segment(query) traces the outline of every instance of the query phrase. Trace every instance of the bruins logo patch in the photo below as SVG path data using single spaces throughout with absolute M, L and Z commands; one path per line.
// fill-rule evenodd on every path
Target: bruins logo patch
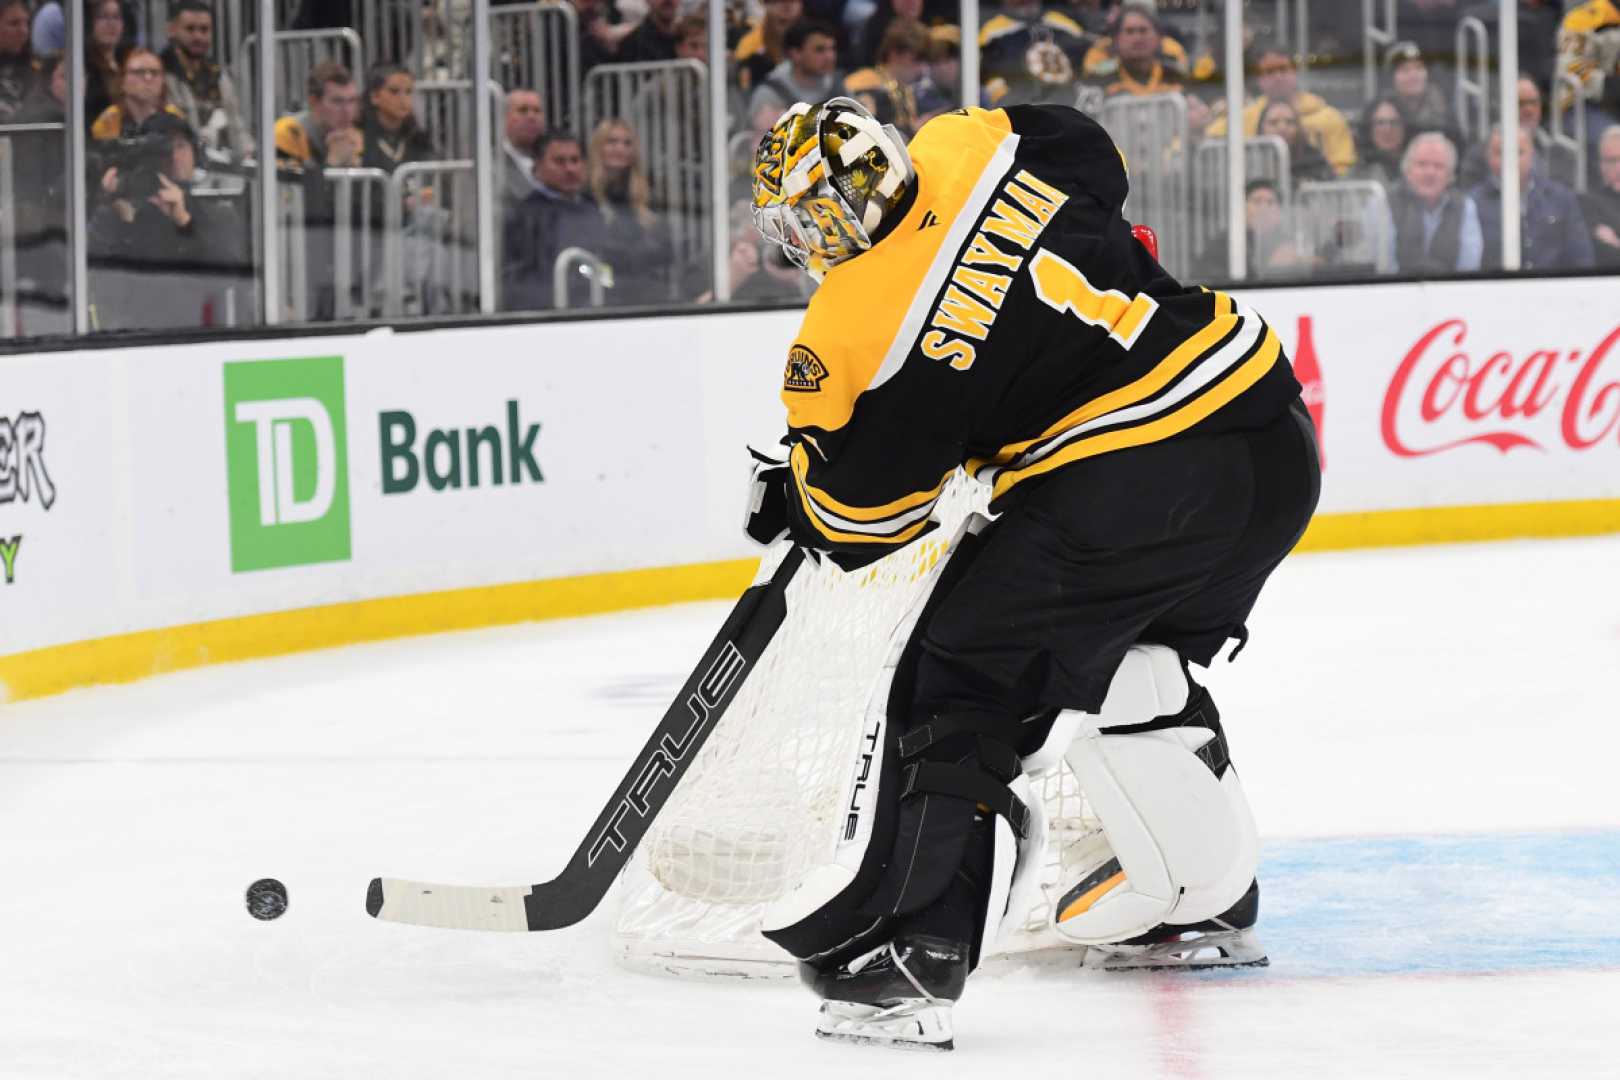
M 811 349 L 802 345 L 794 345 L 790 350 L 786 366 L 784 382 L 784 390 L 794 392 L 816 392 L 829 373 L 822 362 Z

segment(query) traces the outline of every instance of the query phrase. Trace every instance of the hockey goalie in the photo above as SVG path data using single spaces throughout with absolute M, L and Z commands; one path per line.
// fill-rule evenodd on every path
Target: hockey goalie
M 759 143 L 753 180 L 753 215 L 759 231 L 820 282 L 786 358 L 787 456 L 755 466 L 747 531 L 762 543 L 783 537 L 853 570 L 930 532 L 935 503 L 959 467 L 990 489 L 992 519 L 974 516 L 955 539 L 927 599 L 909 614 L 866 709 L 860 760 L 851 762 L 850 801 L 836 850 L 766 911 L 764 934 L 798 959 L 803 980 L 822 998 L 819 1035 L 933 1050 L 952 1046 L 951 1009 L 1008 911 L 1021 911 L 1045 831 L 1026 776 L 1066 759 L 1103 828 L 1051 914 L 1058 936 L 1091 947 L 1112 967 L 1265 963 L 1254 929 L 1258 908 L 1256 831 L 1214 702 L 1190 673 L 1237 639 L 1267 577 L 1299 539 L 1318 501 L 1320 476 L 1314 431 L 1278 337 L 1260 316 L 1228 295 L 1178 284 L 1135 239 L 1124 217 L 1127 165 L 1103 129 L 1077 110 L 1046 104 L 956 111 L 928 122 L 908 146 L 854 100 L 793 105 Z

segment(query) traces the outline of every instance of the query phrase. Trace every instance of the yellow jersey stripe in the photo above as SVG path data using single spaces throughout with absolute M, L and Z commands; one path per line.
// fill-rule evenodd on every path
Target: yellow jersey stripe
M 1280 341 L 1269 326 L 1260 345 L 1249 359 L 1208 390 L 1177 410 L 1150 422 L 1136 426 L 1118 429 L 1082 439 L 1020 470 L 1008 470 L 996 478 L 992 498 L 1000 498 L 1020 481 L 1049 472 L 1064 465 L 1115 450 L 1156 442 L 1184 431 L 1205 419 L 1259 381 L 1275 364 L 1281 352 Z
M 796 444 L 790 453 L 790 464 L 795 478 L 807 494 L 823 509 L 838 516 L 865 523 L 878 523 L 916 509 L 937 500 L 955 470 L 954 466 L 944 474 L 937 485 L 931 489 L 912 493 L 879 506 L 861 507 L 841 502 L 823 490 L 808 483 L 809 461 L 808 453 L 802 444 Z
M 1005 464 L 1033 446 L 1078 425 L 1145 400 L 1161 390 L 1174 378 L 1196 361 L 1202 358 L 1231 332 L 1241 318 L 1234 312 L 1232 300 L 1225 293 L 1216 293 L 1216 314 L 1214 320 L 1185 341 L 1146 374 L 1132 383 L 1093 399 L 1048 427 L 1037 437 L 1004 446 L 989 458 L 970 460 L 969 471 L 975 472 L 988 464 Z
M 900 546 L 916 538 L 927 528 L 930 519 L 926 514 L 906 528 L 891 535 L 868 534 L 835 529 L 824 521 L 811 501 L 802 477 L 795 468 L 795 489 L 804 511 L 804 516 L 816 533 L 827 540 L 846 543 Z

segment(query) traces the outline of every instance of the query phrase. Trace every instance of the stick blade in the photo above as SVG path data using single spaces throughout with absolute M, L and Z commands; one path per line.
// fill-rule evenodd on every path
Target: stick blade
M 366 912 L 378 920 L 448 929 L 523 932 L 530 930 L 525 902 L 532 891 L 532 886 L 510 887 L 457 886 L 388 878 L 374 878 L 368 886 Z

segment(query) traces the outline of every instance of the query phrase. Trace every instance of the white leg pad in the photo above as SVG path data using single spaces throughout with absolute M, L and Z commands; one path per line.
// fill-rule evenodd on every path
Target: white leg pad
M 1121 874 L 1072 912 L 1054 910 L 1054 928 L 1064 938 L 1084 945 L 1125 941 L 1164 922 L 1189 924 L 1218 915 L 1240 899 L 1254 876 L 1259 856 L 1255 824 L 1235 770 L 1228 767 L 1220 780 L 1195 752 L 1216 736 L 1203 727 L 1180 727 L 1130 734 L 1107 734 L 1103 728 L 1144 722 L 1185 709 L 1189 693 L 1187 680 L 1172 650 L 1151 646 L 1133 648 L 1117 673 L 1100 716 L 1086 716 L 1065 755 L 1097 817 Z
M 1035 795 L 1028 776 L 1019 776 L 1008 785 L 1030 811 L 1026 838 L 1020 842 L 1004 819 L 998 817 L 995 824 L 997 833 L 992 895 L 987 910 L 987 922 L 982 939 L 985 953 L 1004 936 L 1022 927 L 1027 915 L 1041 901 L 1041 880 L 1048 843 L 1048 825 L 1043 801 Z

